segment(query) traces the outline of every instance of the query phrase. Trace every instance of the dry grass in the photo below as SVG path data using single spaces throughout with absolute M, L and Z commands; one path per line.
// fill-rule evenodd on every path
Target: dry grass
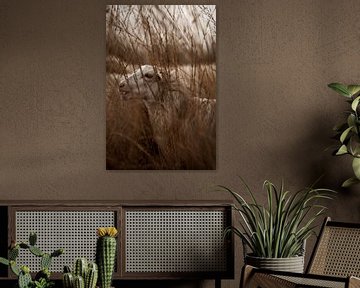
M 198 97 L 216 99 L 216 84 L 215 49 L 216 43 L 214 6 L 154 6 L 113 6 L 107 8 L 107 36 L 106 40 L 107 54 L 106 62 L 107 80 L 106 90 L 107 110 L 106 120 L 107 136 L 107 169 L 167 169 L 216 169 L 216 133 L 215 106 L 210 113 L 204 111 L 203 105 L 196 105 L 189 98 Z M 181 105 L 176 105 L 170 92 L 159 101 L 151 103 L 143 100 L 123 100 L 118 87 L 122 78 L 132 73 L 140 66 L 145 64 L 154 65 L 162 71 L 163 83 L 173 89 L 174 77 L 183 86 L 180 90 Z

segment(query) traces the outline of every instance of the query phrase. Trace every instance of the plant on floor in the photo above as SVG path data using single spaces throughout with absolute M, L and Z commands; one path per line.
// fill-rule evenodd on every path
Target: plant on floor
M 43 252 L 40 248 L 36 246 L 37 238 L 36 233 L 30 233 L 29 239 L 29 243 L 19 242 L 20 243 L 13 242 L 10 247 L 8 253 L 8 259 L 0 257 L 0 263 L 9 266 L 12 271 L 18 278 L 18 288 L 47 288 L 52 287 L 54 283 L 50 279 L 51 274 L 49 270 L 53 257 L 57 257 L 63 254 L 63 249 L 58 249 L 51 253 L 51 254 Z M 41 258 L 40 263 L 41 270 L 35 275 L 34 281 L 31 276 L 29 267 L 25 265 L 19 266 L 16 262 L 20 249 L 27 250 L 34 255 Z
M 64 267 L 63 280 L 63 288 L 95 288 L 97 283 L 98 275 L 98 269 L 97 264 L 92 262 L 88 263 L 87 258 L 79 258 L 75 261 L 74 265 L 73 274 L 71 271 L 70 267 L 66 266 Z
M 116 254 L 116 237 L 118 233 L 117 229 L 114 227 L 102 227 L 97 229 L 97 234 L 98 236 L 96 250 L 96 260 L 98 265 L 99 271 L 99 286 L 102 288 L 110 288 L 111 286 L 112 276 L 114 269 Z
M 231 189 L 224 186 L 220 185 L 220 189 L 229 192 L 237 202 L 232 207 L 240 214 L 240 227 L 231 227 L 227 228 L 226 233 L 232 232 L 241 238 L 244 244 L 249 247 L 254 257 L 279 258 L 286 258 L 301 255 L 304 242 L 313 233 L 316 226 L 314 223 L 317 218 L 324 213 L 326 207 L 318 204 L 318 200 L 325 199 L 331 199 L 334 191 L 327 189 L 304 188 L 295 193 L 285 190 L 282 182 L 280 189 L 268 180 L 264 181 L 264 186 L 267 196 L 267 205 L 263 207 L 256 199 L 252 191 L 242 178 L 241 180 L 247 193 L 251 197 L 251 201 L 247 201 L 238 193 Z
M 346 97 L 346 101 L 351 105 L 350 110 L 346 112 L 347 116 L 346 122 L 340 124 L 334 127 L 334 131 L 338 134 L 336 136 L 339 140 L 340 144 L 334 152 L 334 155 L 344 155 L 348 154 L 353 158 L 352 163 L 352 168 L 355 176 L 348 179 L 341 185 L 344 187 L 348 187 L 354 184 L 360 183 L 360 109 L 359 105 L 360 99 L 360 85 L 346 85 L 339 83 L 332 83 L 327 86 L 332 89 L 342 96 Z

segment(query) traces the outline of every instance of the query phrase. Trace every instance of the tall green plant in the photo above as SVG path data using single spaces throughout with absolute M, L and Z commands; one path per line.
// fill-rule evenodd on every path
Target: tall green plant
M 354 177 L 352 177 L 343 182 L 342 186 L 345 187 L 360 183 L 360 109 L 359 105 L 360 99 L 360 85 L 346 85 L 339 83 L 332 83 L 327 86 L 339 94 L 345 97 L 347 102 L 350 104 L 350 109 L 346 113 L 346 121 L 334 127 L 334 131 L 338 134 L 336 135 L 339 140 L 339 145 L 334 153 L 337 156 L 349 154 L 353 157 L 352 164 L 353 171 L 354 173 Z
M 324 213 L 326 207 L 318 204 L 318 200 L 325 199 L 331 199 L 331 195 L 334 191 L 327 189 L 323 189 L 305 188 L 294 193 L 285 190 L 283 183 L 279 189 L 267 179 L 263 184 L 267 194 L 267 205 L 264 206 L 258 203 L 253 193 L 247 184 L 242 180 L 247 192 L 251 198 L 250 202 L 245 200 L 240 194 L 227 187 L 220 185 L 221 190 L 224 190 L 230 193 L 237 202 L 232 206 L 240 214 L 240 228 L 233 226 L 226 229 L 226 234 L 232 232 L 243 240 L 243 243 L 249 247 L 252 252 L 253 256 L 271 258 L 284 258 L 296 256 L 301 254 L 304 241 L 310 237 L 316 226 L 314 223 L 317 218 Z

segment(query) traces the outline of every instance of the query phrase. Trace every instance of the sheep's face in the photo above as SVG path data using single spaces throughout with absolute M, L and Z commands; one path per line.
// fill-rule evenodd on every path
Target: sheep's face
M 141 99 L 149 101 L 155 101 L 157 96 L 159 92 L 159 82 L 161 81 L 161 77 L 154 67 L 150 65 L 143 65 L 133 73 L 123 78 L 119 85 L 120 94 L 124 100 L 137 99 Z

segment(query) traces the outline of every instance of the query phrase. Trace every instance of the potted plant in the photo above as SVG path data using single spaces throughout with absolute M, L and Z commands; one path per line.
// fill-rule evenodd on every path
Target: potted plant
M 351 105 L 350 110 L 346 112 L 347 116 L 346 121 L 334 127 L 334 129 L 337 133 L 336 138 L 338 138 L 340 143 L 336 149 L 333 154 L 338 156 L 341 155 L 350 155 L 352 158 L 352 166 L 354 174 L 354 177 L 352 177 L 343 182 L 342 186 L 345 187 L 360 183 L 360 109 L 359 105 L 360 97 L 360 85 L 346 85 L 339 83 L 332 83 L 327 86 L 332 89 L 342 96 L 346 97 L 347 102 Z
M 256 199 L 253 193 L 246 183 L 241 179 L 252 201 L 247 201 L 238 193 L 224 186 L 218 186 L 223 190 L 229 192 L 234 198 L 236 202 L 233 206 L 240 216 L 239 227 L 232 226 L 226 229 L 226 234 L 231 232 L 240 237 L 245 248 L 244 253 L 245 263 L 256 267 L 274 270 L 296 272 L 302 273 L 304 268 L 304 250 L 305 242 L 314 231 L 316 226 L 314 222 L 318 217 L 324 213 L 326 207 L 318 204 L 318 200 L 325 199 L 331 199 L 331 195 L 334 191 L 327 189 L 304 188 L 295 193 L 285 190 L 282 182 L 280 189 L 267 180 L 263 183 L 267 196 L 267 202 L 265 206 L 260 204 Z M 250 253 L 246 252 L 250 249 Z
M 64 253 L 64 249 L 58 249 L 50 253 L 45 253 L 36 245 L 37 241 L 37 237 L 36 233 L 30 233 L 29 239 L 29 243 L 21 242 L 16 243 L 16 242 L 11 243 L 8 253 L 8 259 L 6 258 L 0 257 L 0 263 L 5 265 L 10 266 L 11 271 L 18 277 L 18 281 L 17 288 L 49 288 L 54 286 L 54 282 L 50 280 L 50 266 L 54 257 L 58 257 Z M 20 253 L 20 249 L 27 250 L 35 256 L 40 258 L 40 266 L 41 270 L 36 274 L 34 280 L 29 272 L 31 272 L 29 267 L 25 265 L 20 265 L 16 261 Z

